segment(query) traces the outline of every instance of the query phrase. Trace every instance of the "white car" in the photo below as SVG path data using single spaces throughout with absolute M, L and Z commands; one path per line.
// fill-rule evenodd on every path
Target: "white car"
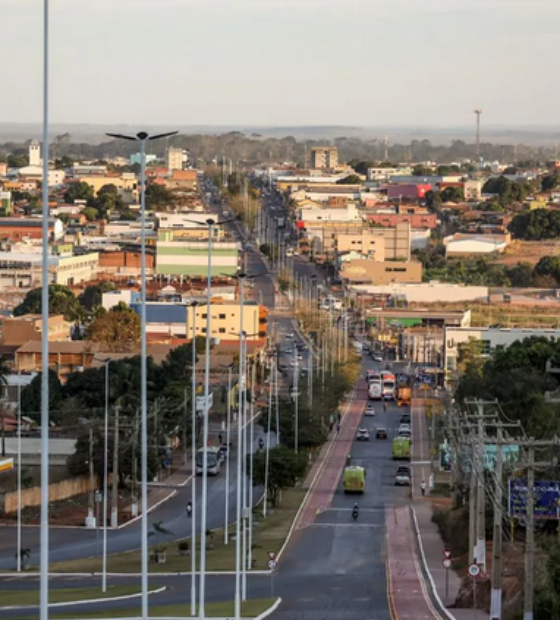
M 398 432 L 401 433 L 409 433 L 409 435 L 411 431 L 410 426 L 409 424 L 400 424 Z
M 369 431 L 368 430 L 364 428 L 359 428 L 356 435 L 356 440 L 359 441 L 369 441 L 370 437 Z
M 368 417 L 372 417 L 375 416 L 375 410 L 373 405 L 372 404 L 368 404 L 365 409 L 364 415 Z

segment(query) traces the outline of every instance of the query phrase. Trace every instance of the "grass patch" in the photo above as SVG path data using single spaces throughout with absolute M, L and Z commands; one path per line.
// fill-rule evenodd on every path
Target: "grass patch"
M 140 593 L 141 589 L 137 586 L 124 586 L 108 586 L 105 593 L 102 592 L 100 587 L 74 588 L 63 588 L 51 589 L 49 595 L 49 603 L 57 603 L 108 598 Z M 2 606 L 34 606 L 40 604 L 40 595 L 39 590 L 2 590 L 0 597 Z
M 272 551 L 277 553 L 283 545 L 294 518 L 305 495 L 305 491 L 299 487 L 284 491 L 281 504 L 268 513 L 267 518 L 263 519 L 260 511 L 254 513 L 253 544 L 253 568 L 259 570 L 267 570 L 268 552 Z M 208 571 L 235 571 L 235 523 L 229 529 L 230 539 L 228 545 L 224 545 L 224 529 L 213 530 L 213 536 L 207 539 L 207 550 L 206 567 Z M 173 572 L 191 572 L 191 555 L 181 556 L 178 550 L 178 540 L 168 545 L 166 562 L 162 564 L 150 563 L 150 573 Z M 109 555 L 107 559 L 107 572 L 138 573 L 141 569 L 141 551 L 137 550 L 129 552 Z M 55 563 L 50 566 L 51 572 L 102 572 L 102 558 L 88 558 L 79 560 Z M 153 555 L 154 547 L 150 547 L 150 556 Z M 197 569 L 200 556 L 197 552 Z
M 141 607 L 132 607 L 125 609 L 118 609 L 85 613 L 59 614 L 49 614 L 53 620 L 61 620 L 89 618 L 101 619 L 108 618 L 141 617 Z M 190 603 L 181 605 L 161 605 L 149 607 L 149 617 L 190 617 Z M 260 599 L 248 600 L 241 605 L 241 616 L 250 618 L 258 616 L 272 606 L 277 599 Z M 219 602 L 205 603 L 205 617 L 234 617 L 234 601 Z M 36 620 L 30 617 L 18 620 Z

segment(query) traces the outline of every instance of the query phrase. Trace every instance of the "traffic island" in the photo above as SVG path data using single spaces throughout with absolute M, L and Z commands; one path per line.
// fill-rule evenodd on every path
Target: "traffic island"
M 118 599 L 122 597 L 137 596 L 141 595 L 141 589 L 137 586 L 124 585 L 120 586 L 108 586 L 104 593 L 100 587 L 74 588 L 51 588 L 49 592 L 49 605 L 79 603 L 88 601 L 96 602 L 106 599 Z M 0 612 L 9 608 L 16 608 L 21 607 L 22 609 L 39 606 L 40 602 L 40 595 L 39 590 L 6 590 L 2 589 L 0 592 L 0 598 L 2 605 L 0 608 Z
M 278 553 L 284 544 L 296 515 L 305 496 L 305 491 L 300 487 L 283 491 L 281 503 L 269 511 L 267 518 L 263 518 L 259 508 L 255 510 L 254 517 L 252 558 L 254 570 L 268 570 L 269 552 Z M 236 547 L 235 534 L 235 523 L 229 527 L 229 545 L 224 545 L 224 529 L 211 530 L 207 534 L 207 547 L 206 570 L 210 572 L 234 571 Z M 171 543 L 166 548 L 166 563 L 150 562 L 150 572 L 154 574 L 161 573 L 188 573 L 191 569 L 191 550 L 190 539 L 182 539 Z M 141 550 L 135 551 L 109 555 L 107 559 L 107 572 L 112 573 L 139 573 L 141 569 Z M 50 564 L 50 573 L 101 573 L 103 560 L 99 557 Z M 149 549 L 150 558 L 155 558 L 156 544 Z M 197 552 L 197 570 L 199 570 L 199 556 Z M 197 550 L 201 542 L 197 541 Z

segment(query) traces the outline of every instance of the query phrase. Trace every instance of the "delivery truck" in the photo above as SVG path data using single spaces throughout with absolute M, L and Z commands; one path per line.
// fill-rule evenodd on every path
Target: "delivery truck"
M 399 407 L 406 406 L 411 406 L 411 388 L 412 387 L 408 386 L 401 385 L 397 387 L 397 404 Z

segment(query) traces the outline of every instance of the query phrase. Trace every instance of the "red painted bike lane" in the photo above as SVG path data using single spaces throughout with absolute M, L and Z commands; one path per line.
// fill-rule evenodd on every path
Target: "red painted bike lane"
M 348 403 L 344 412 L 339 433 L 335 435 L 328 445 L 324 447 L 325 453 L 320 455 L 309 475 L 312 481 L 310 490 L 296 524 L 296 529 L 302 529 L 312 524 L 320 511 L 329 507 L 338 486 L 339 480 L 346 463 L 346 457 L 350 453 L 363 412 L 367 394 L 366 383 L 361 379 L 355 386 L 352 400 Z
M 409 507 L 387 510 L 386 517 L 387 539 L 388 582 L 389 597 L 393 620 L 442 620 L 441 616 L 434 608 L 429 597 L 418 560 L 412 521 Z

